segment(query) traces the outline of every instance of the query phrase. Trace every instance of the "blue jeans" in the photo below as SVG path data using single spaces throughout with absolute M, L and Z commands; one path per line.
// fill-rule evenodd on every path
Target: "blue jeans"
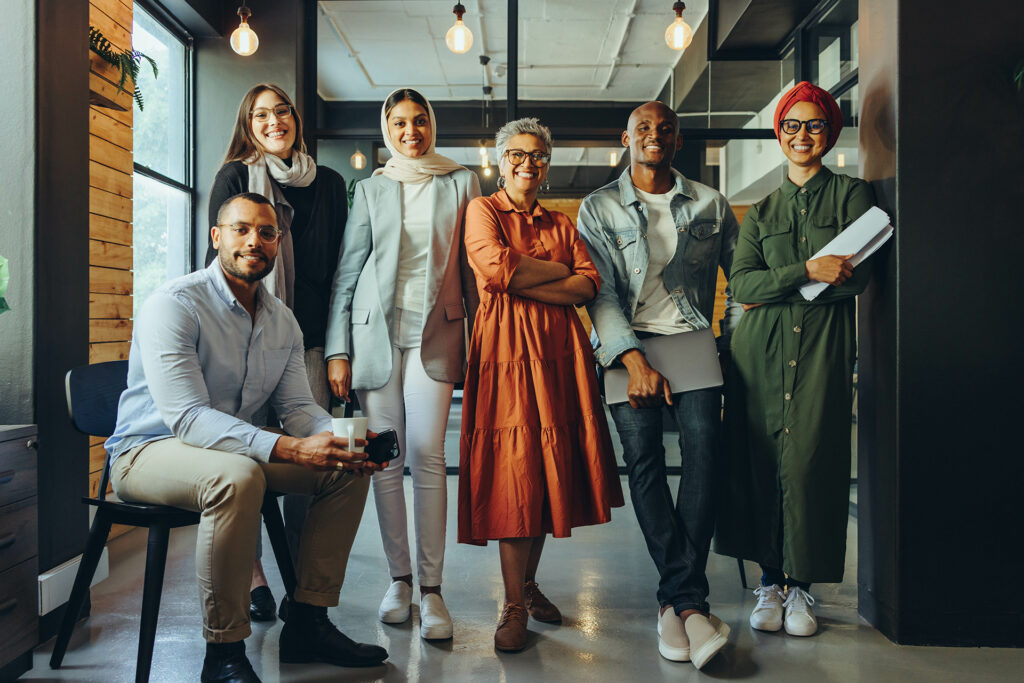
M 672 395 L 672 409 L 680 429 L 679 443 L 682 459 L 682 472 L 675 504 L 668 486 L 663 441 L 662 407 L 633 409 L 628 402 L 609 406 L 622 444 L 633 506 L 650 553 L 660 574 L 658 599 L 661 606 L 672 605 L 677 613 L 690 609 L 709 611 L 707 599 L 709 589 L 705 569 L 714 528 L 714 474 L 721 421 L 721 392 L 717 387 Z

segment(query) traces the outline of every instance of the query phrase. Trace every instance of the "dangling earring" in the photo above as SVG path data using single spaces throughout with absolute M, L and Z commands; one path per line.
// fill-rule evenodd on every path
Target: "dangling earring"
M 497 179 L 497 185 L 500 189 L 504 189 L 506 185 L 505 177 L 501 176 Z
M 544 183 L 541 187 L 540 189 L 541 193 L 546 193 L 550 191 L 550 181 L 546 179 Z

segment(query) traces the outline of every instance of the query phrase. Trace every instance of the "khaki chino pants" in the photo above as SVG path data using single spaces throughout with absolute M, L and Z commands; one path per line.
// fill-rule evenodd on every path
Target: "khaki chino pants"
M 196 569 L 204 615 L 204 636 L 208 642 L 237 642 L 251 634 L 249 619 L 250 589 L 253 559 L 261 530 L 260 511 L 265 489 L 311 496 L 306 524 L 303 529 L 296 564 L 298 584 L 293 599 L 312 605 L 328 607 L 337 605 L 347 562 L 364 507 L 370 479 L 340 472 L 319 472 L 286 463 L 261 463 L 242 455 L 189 446 L 174 437 L 142 445 L 118 457 L 111 469 L 112 488 L 122 500 L 168 505 L 201 512 L 196 549 Z

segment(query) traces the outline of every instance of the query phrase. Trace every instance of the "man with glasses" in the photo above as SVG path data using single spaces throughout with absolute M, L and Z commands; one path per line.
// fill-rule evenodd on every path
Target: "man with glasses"
M 244 639 L 250 634 L 249 595 L 252 561 L 261 529 L 260 510 L 265 489 L 313 496 L 297 559 L 298 583 L 280 639 L 281 662 L 321 661 L 343 666 L 379 665 L 388 655 L 384 648 L 352 642 L 327 620 L 326 608 L 337 604 L 347 560 L 366 500 L 370 473 L 381 467 L 365 461 L 366 454 L 352 452 L 346 439 L 331 435 L 331 416 L 314 402 L 305 373 L 302 335 L 292 313 L 260 283 L 273 269 L 281 234 L 271 202 L 259 194 L 243 193 L 224 201 L 211 232 L 217 258 L 205 269 L 166 283 L 146 300 L 136 320 L 129 358 L 128 385 L 119 402 L 116 431 L 105 444 L 110 454 L 112 487 L 122 500 L 174 506 L 201 512 L 195 555 L 207 646 L 201 681 L 259 681 L 244 653 Z M 250 424 L 254 412 L 269 401 L 279 415 L 287 436 L 262 430 Z
M 677 393 L 644 355 L 644 339 L 710 328 L 719 265 L 728 277 L 739 229 L 727 199 L 714 189 L 688 179 L 671 167 L 673 156 L 682 145 L 677 114 L 660 102 L 648 102 L 633 111 L 621 139 L 630 152 L 630 165 L 617 180 L 589 195 L 581 205 L 577 226 L 602 277 L 600 292 L 587 308 L 594 325 L 596 358 L 604 367 L 625 366 L 629 374 L 628 401 L 609 406 L 623 447 L 634 509 L 659 574 L 659 653 L 668 660 L 693 662 L 699 669 L 725 645 L 728 628 L 710 616 L 705 568 L 714 527 L 713 476 L 720 427 L 721 393 L 719 387 Z M 678 427 L 683 473 L 674 505 L 667 480 L 662 418 L 665 405 L 673 412 Z M 728 338 L 743 309 L 729 295 L 719 348 L 728 349 Z

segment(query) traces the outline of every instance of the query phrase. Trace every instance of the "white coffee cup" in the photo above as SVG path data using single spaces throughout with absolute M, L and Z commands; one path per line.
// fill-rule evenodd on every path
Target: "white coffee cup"
M 352 452 L 364 452 L 364 446 L 353 445 L 356 438 L 365 440 L 368 427 L 368 417 L 353 417 L 351 418 L 332 418 L 332 428 L 335 436 L 344 437 L 349 440 L 348 450 Z

